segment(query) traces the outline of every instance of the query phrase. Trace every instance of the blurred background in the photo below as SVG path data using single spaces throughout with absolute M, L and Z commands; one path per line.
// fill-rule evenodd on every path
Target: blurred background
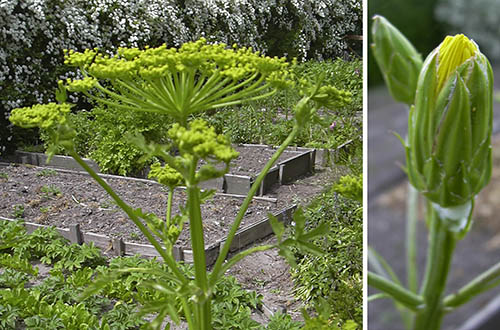
M 368 69 L 368 209 L 368 243 L 387 260 L 405 283 L 405 261 L 406 177 L 401 168 L 404 163 L 404 150 L 394 132 L 404 137 L 407 132 L 408 107 L 393 100 L 386 89 L 382 77 L 369 48 Z M 384 16 L 408 38 L 422 55 L 423 60 L 447 35 L 462 33 L 475 41 L 491 61 L 496 79 L 500 81 L 500 0 L 478 0 L 474 1 L 460 0 L 369 0 L 368 5 L 368 41 L 371 45 L 371 19 L 375 14 Z M 494 165 L 492 181 L 477 198 L 474 216 L 475 222 L 472 231 L 457 245 L 457 253 L 454 258 L 448 284 L 449 292 L 458 289 L 490 266 L 500 261 L 500 222 L 495 215 L 499 214 L 500 182 L 500 103 L 494 102 L 494 141 L 493 145 Z M 443 329 L 499 329 L 499 319 L 494 319 L 495 312 L 500 316 L 500 288 L 496 289 L 480 296 L 445 317 Z M 390 299 L 374 300 L 368 304 L 370 330 L 404 329 L 400 317 Z M 418 232 L 420 273 L 424 271 L 427 242 L 427 229 L 421 220 Z M 500 85 L 495 83 L 497 99 Z M 370 289 L 369 294 L 375 293 Z

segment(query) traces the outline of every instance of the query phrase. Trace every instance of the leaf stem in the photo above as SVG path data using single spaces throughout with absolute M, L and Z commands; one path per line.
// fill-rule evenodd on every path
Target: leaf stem
M 189 216 L 191 243 L 192 248 L 195 273 L 195 281 L 198 287 L 201 291 L 201 296 L 197 297 L 196 307 L 200 330 L 206 330 L 211 329 L 211 308 L 210 293 L 207 276 L 204 239 L 203 234 L 204 233 L 200 206 L 201 202 L 200 197 L 200 190 L 196 185 L 195 176 L 198 159 L 193 157 L 190 170 L 190 176 L 187 182 L 187 192 L 188 198 L 187 203 Z
M 368 284 L 388 295 L 408 308 L 414 311 L 417 311 L 423 307 L 424 301 L 422 297 L 389 280 L 370 271 L 368 273 Z
M 408 287 L 411 291 L 416 293 L 418 290 L 418 276 L 417 253 L 417 231 L 418 209 L 418 200 L 419 195 L 417 190 L 413 186 L 412 184 L 408 182 L 407 212 L 406 241 L 407 265 L 407 275 Z
M 451 294 L 444 298 L 444 306 L 447 308 L 452 308 L 457 307 L 465 303 L 477 295 L 494 287 L 500 284 L 500 262 L 479 275 L 455 293 Z

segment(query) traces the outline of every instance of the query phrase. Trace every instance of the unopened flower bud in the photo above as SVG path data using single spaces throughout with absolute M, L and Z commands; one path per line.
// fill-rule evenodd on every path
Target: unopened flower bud
M 392 96 L 395 100 L 410 105 L 414 104 L 415 91 L 419 74 L 422 64 L 421 56 L 401 32 L 382 16 L 376 16 L 373 18 L 372 33 L 373 42 L 371 46 L 374 57 L 382 73 L 387 86 Z
M 419 76 L 414 107 L 410 110 L 407 155 L 407 168 L 410 181 L 418 189 L 433 203 L 443 208 L 453 208 L 470 203 L 474 197 L 490 180 L 492 162 L 491 151 L 493 76 L 490 64 L 474 42 L 462 35 L 447 38 L 426 58 Z

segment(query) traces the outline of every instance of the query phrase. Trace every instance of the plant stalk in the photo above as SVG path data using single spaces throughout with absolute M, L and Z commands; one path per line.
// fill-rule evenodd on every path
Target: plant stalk
M 196 310 L 199 328 L 195 330 L 207 330 L 211 329 L 211 301 L 210 297 L 211 293 L 209 289 L 207 274 L 206 264 L 204 239 L 203 234 L 204 232 L 201 214 L 200 199 L 200 191 L 195 182 L 195 172 L 198 159 L 194 158 L 191 167 L 191 172 L 189 180 L 187 183 L 187 192 L 188 198 L 187 202 L 189 214 L 191 245 L 193 253 L 193 257 L 195 273 L 195 281 L 202 294 L 197 297 L 196 306 Z
M 439 215 L 428 202 L 430 231 L 429 236 L 429 243 L 426 270 L 422 287 L 421 294 L 424 298 L 425 304 L 425 308 L 420 312 L 416 314 L 414 330 L 439 330 L 445 312 L 443 304 L 443 295 L 454 249 L 456 244 L 456 239 L 455 234 L 447 229 Z
M 418 289 L 418 277 L 417 254 L 417 229 L 419 192 L 408 181 L 407 215 L 406 238 L 407 268 L 407 274 L 408 288 L 413 292 L 417 293 Z

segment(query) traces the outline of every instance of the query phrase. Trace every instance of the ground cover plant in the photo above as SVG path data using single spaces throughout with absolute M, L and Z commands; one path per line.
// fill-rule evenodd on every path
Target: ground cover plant
M 472 224 L 472 215 L 476 196 L 490 180 L 492 168 L 491 142 L 492 122 L 493 75 L 489 61 L 480 51 L 477 44 L 463 35 L 449 36 L 423 61 L 411 43 L 391 24 L 383 17 L 375 16 L 373 27 L 373 53 L 383 73 L 387 85 L 394 98 L 410 106 L 408 125 L 408 137 L 401 140 L 406 152 L 406 170 L 410 184 L 408 196 L 407 263 L 407 289 L 402 283 L 387 262 L 374 251 L 370 251 L 369 258 L 373 271 L 368 272 L 368 283 L 381 292 L 368 299 L 391 298 L 400 313 L 405 327 L 409 329 L 439 329 L 444 315 L 453 311 L 479 294 L 499 285 L 499 263 L 495 264 L 454 293 L 445 296 L 448 275 L 455 247 L 468 233 Z M 426 201 L 425 221 L 429 230 L 427 262 L 423 280 L 419 284 L 416 251 L 416 227 L 419 195 Z
M 314 200 L 308 207 L 306 213 L 309 227 L 313 228 L 322 223 L 328 223 L 330 228 L 323 237 L 317 239 L 313 242 L 327 252 L 320 256 L 296 251 L 297 266 L 292 269 L 292 276 L 295 286 L 295 293 L 298 299 L 311 306 L 324 304 L 341 324 L 348 325 L 353 320 L 358 324 L 362 324 L 362 252 L 363 241 L 362 236 L 363 231 L 362 210 L 362 183 L 361 176 L 345 176 L 340 179 L 339 183 L 328 189 Z
M 211 329 L 214 325 L 216 288 L 225 272 L 244 257 L 254 252 L 277 248 L 282 256 L 292 263 L 296 261 L 292 248 L 320 255 L 323 250 L 309 241 L 327 232 L 327 223 L 311 229 L 305 227 L 306 218 L 300 210 L 294 216 L 295 229 L 291 235 L 284 235 L 284 226 L 270 215 L 271 224 L 277 237 L 277 243 L 254 247 L 239 253 L 226 260 L 232 240 L 250 203 L 266 173 L 304 126 L 316 116 L 320 108 L 336 108 L 350 102 L 350 93 L 323 83 L 324 75 L 315 81 L 305 78 L 297 79 L 285 59 L 265 57 L 247 48 L 228 47 L 224 44 L 211 44 L 202 38 L 195 42 L 184 43 L 179 49 L 163 46 L 141 50 L 136 48 L 120 48 L 112 57 L 95 50 L 86 50 L 82 52 L 66 51 L 66 63 L 79 68 L 83 78 L 60 81 L 56 97 L 58 102 L 16 109 L 12 113 L 10 119 L 14 124 L 24 127 L 38 127 L 45 130 L 51 142 L 48 152 L 50 156 L 62 147 L 94 178 L 154 246 L 163 259 L 163 268 L 155 270 L 145 267 L 123 268 L 99 278 L 83 296 L 88 298 L 124 273 L 132 272 L 159 276 L 147 286 L 155 297 L 142 307 L 144 312 L 158 314 L 150 326 L 159 328 L 167 314 L 175 324 L 183 318 L 191 329 Z M 165 144 L 149 141 L 142 135 L 129 134 L 128 138 L 149 157 L 159 158 L 164 163 L 151 174 L 169 189 L 169 202 L 175 186 L 186 185 L 187 202 L 179 215 L 172 215 L 168 201 L 165 219 L 130 207 L 81 159 L 74 146 L 75 131 L 68 116 L 73 104 L 67 103 L 68 93 L 80 92 L 92 99 L 115 109 L 167 115 L 175 122 L 167 133 L 170 140 Z M 237 156 L 226 137 L 218 133 L 202 119 L 193 115 L 224 107 L 262 99 L 274 94 L 278 88 L 296 88 L 302 97 L 293 108 L 293 125 L 287 137 L 256 179 L 234 222 L 212 270 L 207 273 L 200 205 L 212 195 L 211 191 L 201 191 L 198 185 L 204 181 L 222 176 L 227 173 L 230 162 Z M 194 263 L 192 276 L 173 258 L 172 249 L 185 222 L 189 222 Z M 204 165 L 198 168 L 199 160 L 204 160 Z M 172 148 L 177 150 L 176 154 L 169 153 Z M 333 321 L 324 320 L 326 326 Z
M 51 227 L 37 229 L 32 234 L 27 234 L 22 222 L 0 221 L 0 326 L 5 329 L 23 326 L 29 329 L 39 328 L 62 329 L 86 327 L 90 329 L 135 329 L 144 328 L 147 324 L 147 318 L 138 313 L 138 307 L 149 302 L 164 299 L 164 295 L 146 284 L 159 279 L 156 273 L 169 271 L 167 267 L 156 260 L 149 260 L 136 257 L 117 257 L 110 260 L 104 257 L 100 250 L 90 245 L 82 245 L 70 244 Z M 251 311 L 260 306 L 262 298 L 254 293 L 243 290 L 233 277 L 227 276 L 218 283 L 215 289 L 214 312 L 214 329 L 259 329 L 266 328 L 250 318 Z M 95 276 L 111 273 L 115 280 L 106 282 L 98 294 L 81 301 L 80 297 Z M 182 266 L 182 271 L 189 275 L 194 274 L 191 266 Z M 136 267 L 150 270 L 149 274 L 132 272 Z M 120 272 L 124 268 L 130 268 L 131 272 Z M 279 329 L 271 324 L 267 329 Z M 280 322 L 278 317 L 270 322 Z

